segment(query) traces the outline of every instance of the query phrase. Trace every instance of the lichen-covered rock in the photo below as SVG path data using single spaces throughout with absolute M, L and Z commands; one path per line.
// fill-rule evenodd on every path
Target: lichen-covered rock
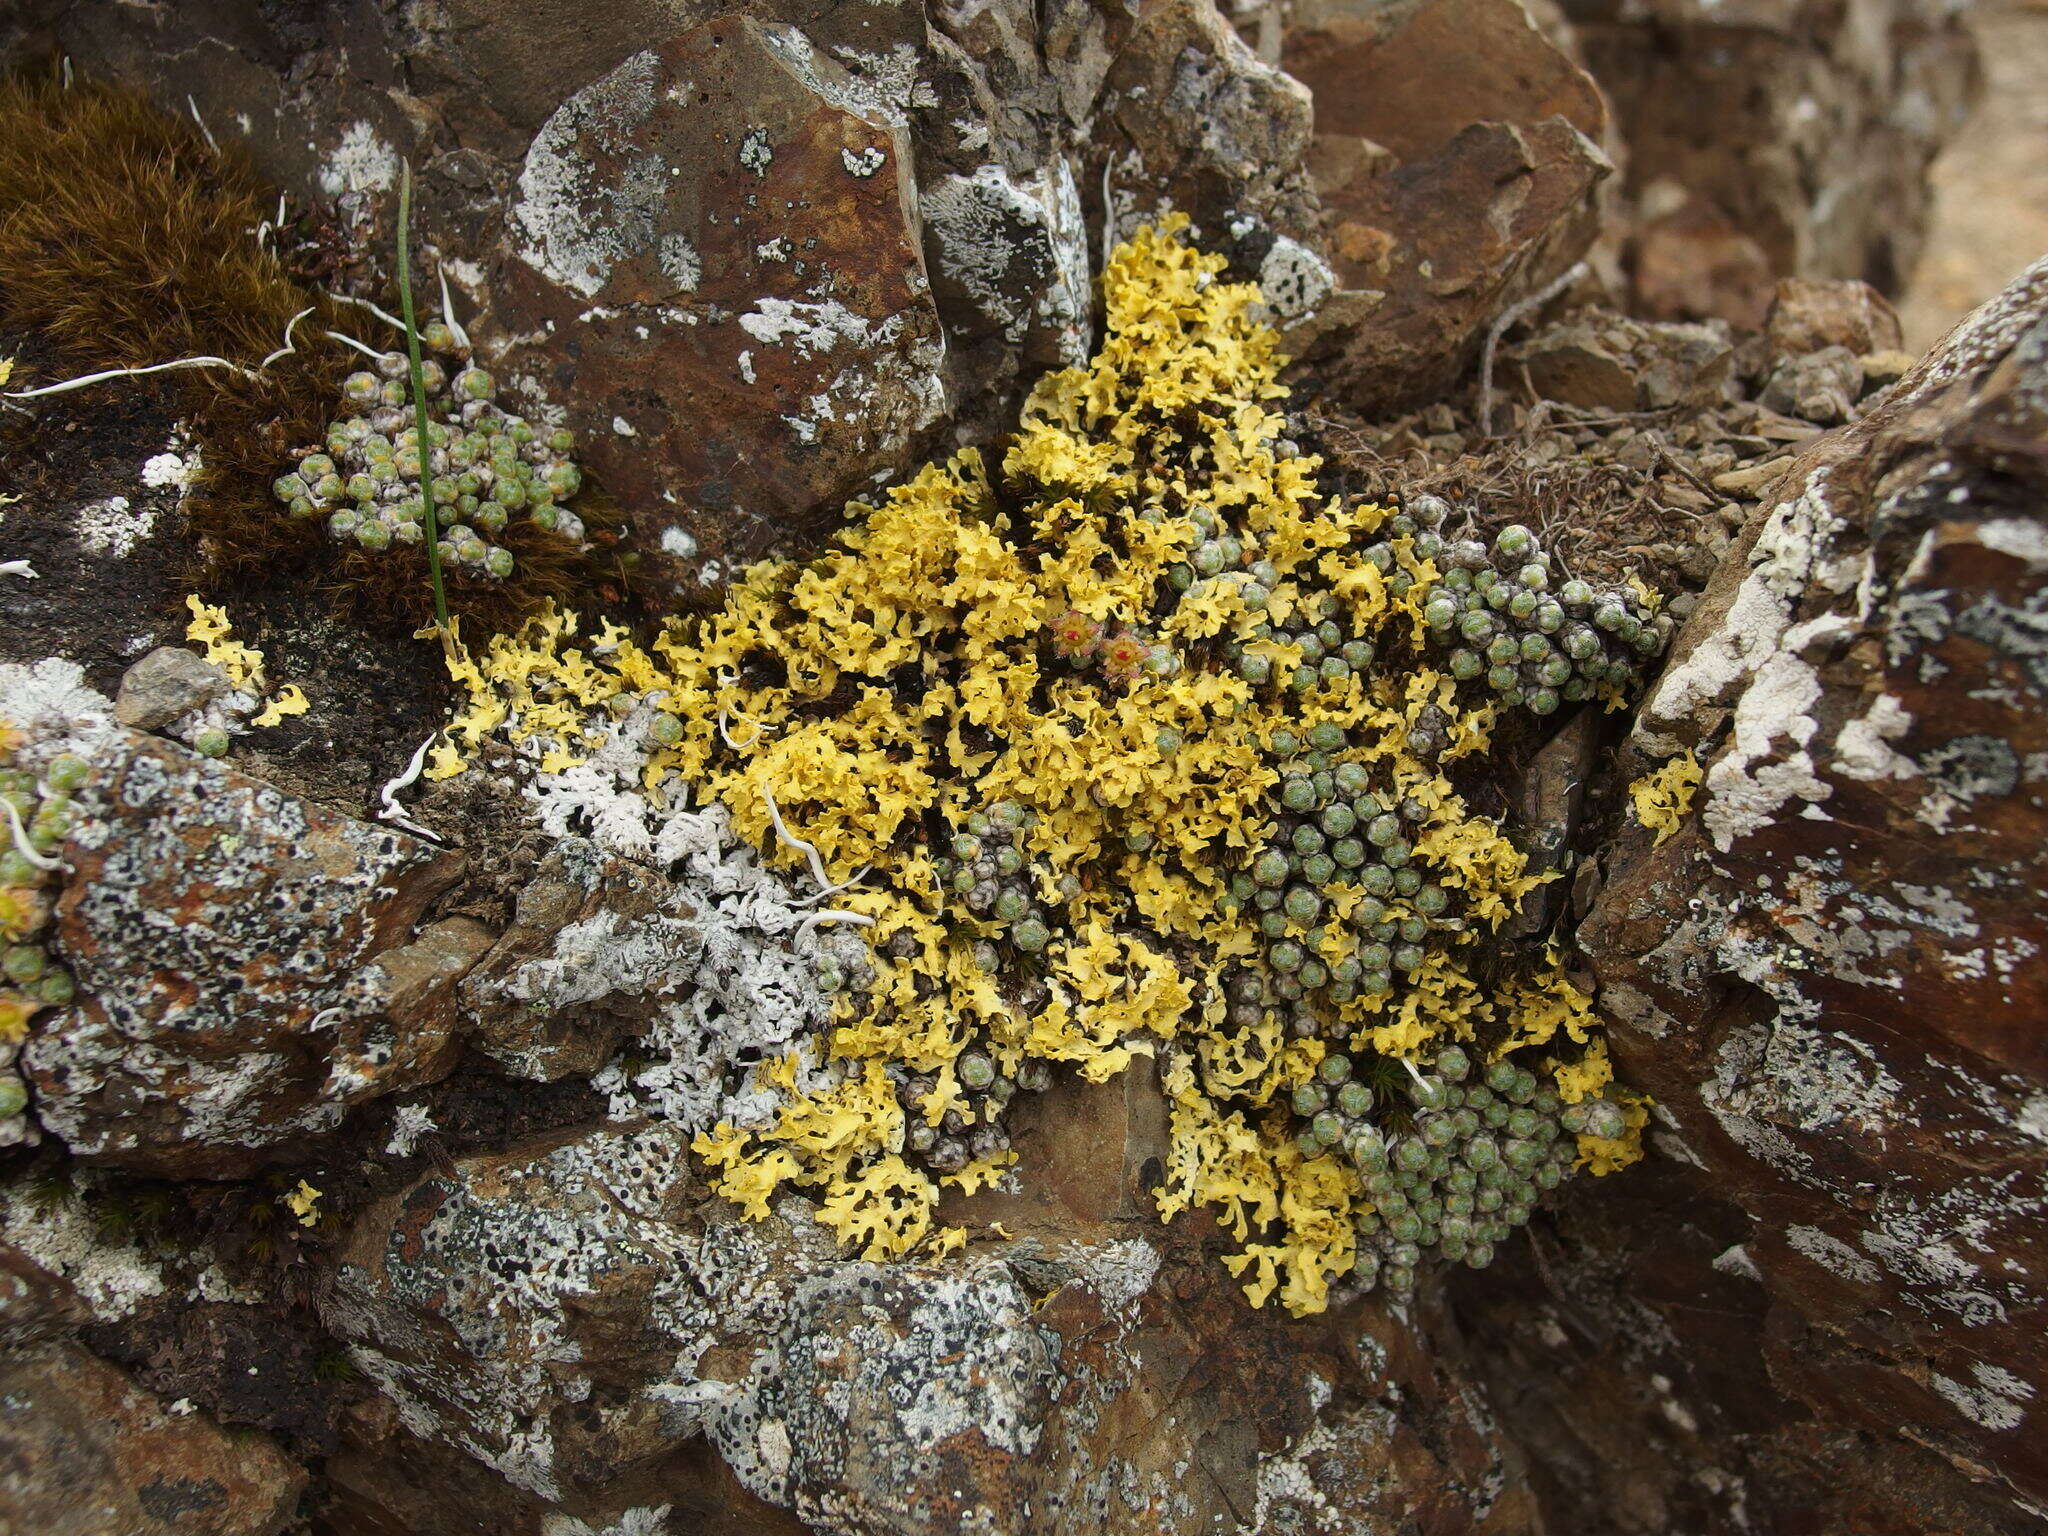
M 457 1445 L 527 1492 L 552 1501 L 576 1486 L 605 1483 L 632 1463 L 669 1451 L 703 1427 L 703 1393 L 695 1388 L 697 1364 L 719 1339 L 772 1335 L 784 1309 L 770 1272 L 787 1275 L 830 1260 L 833 1245 L 822 1231 L 694 1215 L 707 1196 L 689 1166 L 686 1137 L 670 1125 L 594 1131 L 565 1142 L 464 1161 L 364 1213 L 341 1255 L 324 1313 L 331 1329 L 351 1343 L 358 1366 L 393 1399 L 408 1430 Z
M 63 854 L 70 873 L 57 907 L 55 940 L 80 986 L 77 1005 L 42 1015 L 24 1055 L 42 1124 L 80 1156 L 166 1175 L 216 1177 L 241 1173 L 338 1124 L 347 1105 L 428 1079 L 447 1065 L 445 1052 L 402 1036 L 387 1009 L 388 978 L 368 963 L 405 942 L 424 906 L 455 877 L 460 861 L 404 833 L 351 821 L 170 743 L 122 732 L 99 754 Z
M 1763 1349 L 1773 1385 L 1825 1423 L 1924 1445 L 2034 1514 L 2048 1497 L 2048 1461 L 2034 1423 L 2048 1378 L 2048 1244 L 2040 1209 L 2048 1163 L 2039 892 L 2048 881 L 2045 613 L 2047 608 L 2048 268 L 2037 267 L 1953 334 L 1859 421 L 1816 442 L 1795 460 L 1741 558 L 1718 575 L 1636 726 L 1639 765 L 1691 749 L 1705 766 L 1694 817 L 1653 848 L 1646 835 L 1610 850 L 1606 886 L 1581 936 L 1598 970 L 1620 1067 L 1658 1100 L 1657 1144 L 1749 1219 L 1737 1266 L 1764 1290 Z
M 1232 1529 L 1394 1533 L 1424 1509 L 1439 1530 L 1535 1531 L 1514 1451 L 1464 1381 L 1456 1338 L 1441 1318 L 1407 1326 L 1378 1311 L 1301 1323 L 1245 1312 L 1235 1286 L 1203 1255 L 1207 1218 L 1165 1233 L 1127 1204 L 1150 1176 L 1137 1159 L 1165 1112 L 1156 1084 L 1075 1085 L 1024 1137 L 1025 1191 L 974 1196 L 976 1219 L 1001 1215 L 1013 1240 L 891 1265 L 845 1258 L 797 1199 L 756 1223 L 706 1196 L 674 1125 L 643 1122 L 466 1159 L 361 1214 L 324 1291 L 323 1313 L 390 1407 L 360 1418 L 337 1474 L 356 1508 L 426 1536 L 453 1536 L 486 1505 L 504 1536 L 552 1536 L 571 1517 L 596 1529 L 658 1510 L 695 1510 L 705 1530 L 761 1531 L 776 1506 L 819 1528 L 869 1535 L 958 1530 L 1035 1536 L 1086 1529 L 1163 1536 Z M 1121 1141 L 1122 1155 L 1080 1183 L 1055 1179 Z M 706 1439 L 729 1469 L 727 1486 L 702 1457 Z M 393 1469 L 445 1468 L 422 1481 Z
M 586 839 L 570 838 L 557 845 L 519 894 L 512 925 L 461 983 L 460 994 L 476 1047 L 518 1075 L 550 1082 L 569 1075 L 589 1076 L 604 1064 L 623 1035 L 650 1020 L 662 997 L 685 980 L 685 957 L 697 946 L 688 906 L 678 906 L 671 884 L 647 868 L 608 856 Z
M 1122 238 L 1138 221 L 1172 210 L 1185 211 L 1217 249 L 1262 234 L 1261 248 L 1279 234 L 1299 240 L 1314 236 L 1316 205 L 1305 167 L 1313 112 L 1311 92 L 1296 79 L 1259 59 L 1209 0 L 1156 0 L 1138 7 L 1133 28 L 1105 78 L 1100 112 L 1114 133 L 1102 136 L 1107 195 Z
M 293 1515 L 306 1475 L 265 1437 L 248 1431 L 226 1433 L 188 1404 L 167 1405 L 134 1385 L 123 1372 L 73 1345 L 59 1344 L 8 1353 L 0 1365 L 0 1528 L 43 1536 L 275 1536 Z
M 730 16 L 641 51 L 561 104 L 527 149 L 510 220 L 510 304 L 536 343 L 512 347 L 502 364 L 545 376 L 586 442 L 588 463 L 622 501 L 641 510 L 647 559 L 660 560 L 662 530 L 646 522 L 664 504 L 737 529 L 776 524 L 842 498 L 910 458 L 946 411 L 940 333 L 919 240 L 902 103 L 854 76 L 800 32 Z M 551 336 L 576 335 L 572 357 Z

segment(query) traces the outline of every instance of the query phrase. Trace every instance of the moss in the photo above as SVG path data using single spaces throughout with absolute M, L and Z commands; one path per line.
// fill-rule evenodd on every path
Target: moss
M 1472 556 L 1405 508 L 1326 496 L 1273 408 L 1282 360 L 1250 287 L 1229 284 L 1168 225 L 1117 250 L 1105 275 L 1106 341 L 1092 364 L 1041 381 L 999 466 L 965 451 L 865 505 L 817 560 L 752 566 L 712 614 L 672 622 L 645 645 L 612 623 L 586 637 L 567 612 L 448 659 L 469 697 L 431 771 L 444 777 L 508 746 L 542 775 L 562 775 L 638 720 L 646 727 L 641 788 L 660 806 L 714 801 L 767 861 L 816 886 L 817 920 L 858 926 L 871 943 L 873 977 L 840 993 L 831 1031 L 762 1069 L 783 1107 L 767 1123 L 721 1124 L 695 1141 L 723 1193 L 757 1216 L 785 1186 L 815 1191 L 824 1223 L 871 1258 L 958 1245 L 965 1234 L 934 1225 L 939 1188 L 1001 1176 L 1003 1107 L 1055 1062 L 1102 1082 L 1143 1054 L 1158 1058 L 1173 1117 L 1161 1215 L 1210 1206 L 1242 1246 L 1230 1262 L 1252 1300 L 1315 1312 L 1341 1277 L 1413 1284 L 1410 1231 L 1437 1230 L 1411 1203 L 1373 1147 L 1440 1134 L 1466 1040 L 1487 1063 L 1459 1143 L 1528 1158 L 1551 1175 L 1625 1161 L 1623 1111 L 1588 1074 L 1598 1026 L 1555 958 L 1515 954 L 1493 936 L 1540 878 L 1501 827 L 1473 809 L 1459 783 L 1493 751 L 1496 722 L 1536 699 L 1531 660 L 1452 672 L 1470 632 L 1449 624 L 1475 586 Z M 1576 692 L 1614 705 L 1658 638 L 1649 594 L 1592 589 L 1566 601 L 1593 614 Z M 1595 1156 L 1559 1133 L 1563 1074 L 1577 1071 L 1586 1124 L 1612 1144 Z M 1527 529 L 1502 530 L 1498 553 L 1518 575 L 1542 558 Z M 1446 1254 L 1490 1258 L 1496 1188 L 1473 1240 L 1446 1240 Z M 1504 581 L 1499 621 L 1518 648 L 1537 629 L 1533 601 L 1508 612 Z M 1481 1107 L 1497 1128 L 1523 1110 L 1541 1137 L 1478 1130 Z
M 186 412 L 202 465 L 184 505 L 196 543 L 185 577 L 192 584 L 259 569 L 301 577 L 345 612 L 414 626 L 432 617 L 423 554 L 391 560 L 336 546 L 281 515 L 270 486 L 291 461 L 320 447 L 344 377 L 361 359 L 325 333 L 353 334 L 364 317 L 302 278 L 277 252 L 313 224 L 303 213 L 266 246 L 255 233 L 276 218 L 280 203 L 238 146 L 213 147 L 193 123 L 163 112 L 135 90 L 83 81 L 67 87 L 53 74 L 0 78 L 0 325 L 43 337 L 70 375 L 210 355 L 251 370 L 282 346 L 289 325 L 296 349 L 253 375 L 216 367 L 106 383 L 94 389 L 168 388 Z M 596 597 L 615 604 L 627 600 L 628 569 L 618 557 L 618 509 L 595 490 L 576 505 L 592 537 L 584 551 L 534 530 L 507 536 L 521 572 L 518 582 L 457 581 L 450 599 L 476 632 L 514 626 L 550 603 Z M 16 371 L 17 390 L 58 382 Z

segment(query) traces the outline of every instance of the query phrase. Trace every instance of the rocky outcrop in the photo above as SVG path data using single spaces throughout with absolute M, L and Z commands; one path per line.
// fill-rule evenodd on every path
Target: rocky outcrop
M 456 876 L 460 861 L 405 833 L 351 821 L 169 743 L 123 732 L 98 757 L 63 855 L 71 873 L 56 912 L 55 939 L 82 992 L 77 1005 L 43 1016 L 24 1054 L 41 1123 L 79 1156 L 164 1175 L 218 1177 L 246 1172 L 338 1124 L 349 1104 L 433 1079 L 451 1065 L 448 1021 L 404 1006 L 416 993 L 370 962 L 404 944 L 425 905 Z
M 1632 220 L 1624 245 L 1639 312 L 1674 320 L 1719 317 L 1749 327 L 1761 322 L 1778 277 L 1860 278 L 1894 294 L 1913 270 L 1930 208 L 1925 169 L 1965 118 L 1976 88 L 1975 49 L 1960 11 L 1937 0 L 1769 0 L 1733 8 L 1707 0 L 1657 0 L 1643 5 L 1567 7 L 1588 66 L 1613 103 L 1621 138 L 1627 145 L 1626 189 Z
M 772 1511 L 788 1508 L 808 1527 L 867 1533 L 922 1531 L 1189 1533 L 1218 1529 L 1395 1532 L 1425 1510 L 1438 1529 L 1536 1530 L 1512 1448 L 1466 1381 L 1455 1334 L 1440 1316 L 1407 1323 L 1370 1308 L 1298 1324 L 1250 1312 L 1207 1253 L 1207 1220 L 1164 1232 L 1144 1215 L 1145 1147 L 1157 1142 L 1166 1114 L 1154 1083 L 1061 1084 L 1019 1136 L 1026 1164 L 1016 1193 L 975 1196 L 972 1220 L 1002 1219 L 1011 1242 L 980 1241 L 962 1254 L 883 1266 L 844 1255 L 795 1200 L 757 1223 L 706 1197 L 673 1124 L 619 1126 L 460 1162 L 362 1214 L 337 1262 L 324 1313 L 396 1411 L 360 1420 L 339 1464 L 350 1503 L 425 1536 L 471 1529 L 481 1487 L 496 1531 L 535 1536 L 572 1515 L 597 1528 L 638 1511 L 704 1509 L 706 1530 L 782 1530 Z M 455 1446 L 500 1475 L 485 1484 L 460 1471 L 428 1491 L 391 1467 L 442 1464 Z
M 2040 1189 L 2048 1166 L 2048 1124 L 2043 1124 L 2039 907 L 2048 801 L 2044 796 L 2042 619 L 2048 528 L 2040 516 L 2048 393 L 2048 270 L 2038 267 L 1931 353 L 1865 418 L 1799 453 L 1684 633 L 1633 737 L 1639 767 L 1690 749 L 1705 766 L 1695 819 L 1658 847 L 1646 835 L 1609 850 L 1605 886 L 1582 932 L 1626 1074 L 1658 1100 L 1656 1144 L 1732 1212 L 1714 1223 L 1741 1234 L 1706 1260 L 1750 1290 L 1769 1386 L 1820 1424 L 1921 1446 L 2022 1513 L 2048 1501 L 2048 1470 L 2033 1423 L 2048 1374 Z M 1659 1308 L 1680 1350 L 1703 1350 L 1681 1308 Z

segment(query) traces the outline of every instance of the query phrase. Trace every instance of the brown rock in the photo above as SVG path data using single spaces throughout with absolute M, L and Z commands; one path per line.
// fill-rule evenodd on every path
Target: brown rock
M 1651 216 L 1646 211 L 1632 236 L 1632 286 L 1636 301 L 1631 307 L 1638 313 L 1679 320 L 1720 319 L 1744 331 L 1761 327 L 1767 314 L 1776 273 L 1771 256 L 1752 234 L 1729 219 L 1706 200 L 1681 194 L 1679 207 Z
M 455 878 L 460 860 L 400 832 L 351 821 L 171 744 L 130 733 L 110 744 L 78 802 L 82 820 L 64 849 L 70 870 L 52 931 L 82 994 L 76 1006 L 43 1015 L 24 1053 L 42 1123 L 81 1157 L 174 1176 L 221 1177 L 247 1172 L 338 1123 L 346 1105 L 417 1083 L 443 1063 L 436 1049 L 422 1050 L 388 1017 L 385 1044 L 369 1050 L 367 1034 L 335 1021 L 382 1017 L 384 976 L 363 967 L 404 941 L 425 904 Z
M 634 509 L 644 559 L 665 562 L 664 533 L 708 518 L 737 542 L 844 499 L 878 472 L 909 464 L 946 411 L 939 326 L 922 260 L 904 119 L 886 95 L 857 80 L 799 33 L 731 16 L 656 43 L 574 94 L 548 117 L 525 154 L 507 231 L 512 254 L 503 319 L 523 336 L 499 361 L 515 375 L 529 369 L 567 406 L 587 463 L 622 502 Z M 577 338 L 568 356 L 546 333 Z M 674 578 L 693 580 L 685 561 Z
M 1284 67 L 1315 96 L 1315 135 L 1357 136 L 1408 162 L 1435 154 L 1472 123 L 1490 121 L 1533 123 L 1559 115 L 1597 144 L 1606 135 L 1607 109 L 1593 80 L 1535 28 L 1526 9 L 1510 0 L 1435 0 L 1391 6 L 1364 0 L 1308 0 L 1292 9 L 1283 52 Z
M 1442 392 L 1473 359 L 1486 328 L 1500 312 L 1569 269 L 1593 238 L 1592 190 L 1610 169 L 1598 143 L 1605 130 L 1605 112 L 1590 79 L 1535 29 L 1515 0 L 1437 0 L 1390 8 L 1335 0 L 1294 12 L 1282 59 L 1315 93 L 1317 138 L 1328 134 L 1336 148 L 1318 151 L 1319 189 L 1331 230 L 1331 283 L 1337 294 L 1384 294 L 1373 306 L 1359 304 L 1292 344 L 1329 365 L 1353 404 L 1369 413 L 1419 406 Z M 1345 156 L 1341 147 L 1364 142 L 1385 149 L 1379 156 Z M 1341 181 L 1333 168 L 1349 163 L 1353 173 Z
M 1598 147 L 1563 118 L 1555 117 L 1524 127 L 1488 121 L 1458 133 L 1440 152 L 1361 185 L 1355 184 L 1328 200 L 1336 215 L 1388 232 L 1391 244 L 1385 257 L 1369 267 L 1340 258 L 1334 263 L 1336 280 L 1345 289 L 1381 289 L 1386 297 L 1363 322 L 1334 341 L 1329 366 L 1352 404 L 1368 414 L 1422 402 L 1442 392 L 1477 355 L 1486 327 L 1511 303 L 1569 268 L 1591 239 L 1591 194 L 1609 167 Z
M 456 986 L 492 946 L 492 934 L 479 923 L 458 916 L 425 927 L 412 943 L 382 952 L 365 970 L 364 981 L 376 999 L 376 1009 L 338 1022 L 331 1071 L 333 1081 L 396 1079 L 408 1085 L 436 1081 L 451 1071 L 459 1051 Z
M 306 1476 L 266 1438 L 251 1432 L 226 1433 L 196 1411 L 175 1412 L 131 1383 L 122 1372 L 73 1345 L 53 1345 L 0 1357 L 0 1529 L 49 1536 L 274 1536 L 293 1515 Z
M 68 1281 L 44 1268 L 10 1242 L 0 1241 L 0 1346 L 14 1348 L 58 1337 L 90 1321 L 91 1312 Z
M 687 980 L 696 938 L 668 882 L 645 868 L 603 854 L 586 840 L 570 838 L 559 843 L 518 897 L 513 924 L 462 983 L 458 993 L 476 1048 L 519 1075 L 546 1081 L 596 1072 L 624 1036 L 652 1016 L 662 996 Z
M 1837 346 L 1858 354 L 1897 350 L 1902 344 L 1900 323 L 1894 307 L 1869 284 L 1856 280 L 1820 281 L 1789 278 L 1780 281 L 1765 325 L 1767 343 L 1780 360 Z
M 1504 360 L 1524 368 L 1539 397 L 1585 408 L 1623 413 L 1676 407 L 1699 409 L 1718 403 L 1724 396 L 1733 371 L 1734 351 L 1724 328 L 1676 323 L 1648 324 L 1610 315 L 1594 315 L 1553 326 L 1504 354 Z
M 1792 455 L 1783 455 L 1714 476 L 1712 482 L 1714 489 L 1731 495 L 1748 496 L 1777 481 L 1793 467 L 1794 459 Z
M 1707 766 L 1697 816 L 1659 849 L 1635 834 L 1607 854 L 1607 884 L 1580 938 L 1596 966 L 1622 1076 L 1656 1097 L 1659 1147 L 1696 1170 L 1699 1192 L 1747 1229 L 1728 1265 L 1754 1278 L 1768 1381 L 1824 1434 L 1922 1446 L 1954 1470 L 1905 1454 L 1930 1508 L 1985 1503 L 2005 1513 L 1910 1529 L 2020 1530 L 2048 1494 L 2048 1456 L 2031 1424 L 2048 1381 L 2048 1242 L 2034 1193 L 2048 1174 L 2042 972 L 2028 960 L 2045 942 L 2038 891 L 2048 879 L 2048 811 L 2039 766 L 2048 747 L 2048 678 L 2038 620 L 2048 595 L 2048 471 L 2048 267 L 2038 267 L 1938 348 L 1857 423 L 1814 441 L 1789 468 L 1762 523 L 1707 591 L 1637 726 L 1637 743 L 1652 757 L 1692 745 Z M 1710 1348 L 1676 1296 L 1658 1310 L 1688 1353 Z M 1844 1473 L 1875 1502 L 1893 1461 L 1889 1450 Z

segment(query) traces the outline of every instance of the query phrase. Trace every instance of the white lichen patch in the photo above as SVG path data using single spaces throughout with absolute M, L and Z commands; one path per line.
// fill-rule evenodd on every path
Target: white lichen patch
M 88 1201 L 75 1191 L 66 1191 L 51 1199 L 38 1201 L 33 1190 L 19 1183 L 0 1188 L 0 1239 L 18 1249 L 38 1265 L 70 1283 L 98 1322 L 114 1322 L 132 1316 L 143 1301 L 166 1294 L 163 1272 L 133 1242 L 108 1239 Z
M 1316 252 L 1290 237 L 1277 237 L 1261 264 L 1258 281 L 1265 301 L 1274 316 L 1283 323 L 1302 319 L 1313 313 L 1336 287 L 1336 276 L 1329 263 Z
M 152 489 L 173 489 L 182 495 L 199 471 L 201 463 L 197 450 L 179 451 L 180 445 L 174 440 L 165 452 L 152 456 L 142 466 L 140 477 L 144 485 Z
M 971 176 L 949 175 L 923 197 L 921 208 L 928 231 L 935 237 L 940 271 L 955 283 L 1008 342 L 1019 343 L 1036 330 L 1052 338 L 1062 365 L 1078 366 L 1091 349 L 1088 240 L 1071 164 L 1062 157 L 1021 181 L 995 164 L 980 166 Z
M 337 147 L 324 161 L 319 172 L 320 189 L 329 196 L 386 192 L 396 184 L 399 171 L 399 157 L 395 149 L 383 140 L 368 122 L 359 120 L 347 129 Z
M 1829 797 L 1832 788 L 1819 778 L 1810 750 L 1819 727 L 1812 711 L 1822 692 L 1817 674 L 1800 652 L 1807 643 L 1838 636 L 1849 621 L 1833 615 L 1795 627 L 1790 620 L 1796 604 L 1813 589 L 1841 594 L 1860 587 L 1869 569 L 1868 556 L 1839 557 L 1833 547 L 1844 523 L 1828 506 L 1829 472 L 1812 472 L 1800 495 L 1780 505 L 1769 517 L 1751 553 L 1751 568 L 1718 627 L 1668 672 L 1645 705 L 1637 728 L 1641 745 L 1656 756 L 1672 756 L 1696 742 L 1712 709 L 1734 697 L 1734 731 L 1728 750 L 1707 768 L 1702 822 L 1721 851 L 1772 823 L 1790 805 L 1811 806 Z
M 25 738 L 16 749 L 19 765 L 35 768 L 61 752 L 91 757 L 116 731 L 111 700 L 86 684 L 83 668 L 66 658 L 50 657 L 31 664 L 0 663 L 0 718 Z
M 878 146 L 869 146 L 859 151 L 841 149 L 840 156 L 843 166 L 849 175 L 863 179 L 873 177 L 887 161 L 886 152 Z
M 540 127 L 523 161 L 511 222 L 517 256 L 547 278 L 589 300 L 605 289 L 615 268 L 637 252 L 657 246 L 656 224 L 667 195 L 667 179 L 658 155 L 639 154 L 621 174 L 599 181 L 588 160 L 589 146 L 623 156 L 633 150 L 633 137 L 656 107 L 656 85 L 663 66 L 652 50 L 631 56 L 606 75 L 570 96 Z M 684 249 L 657 251 L 662 268 L 681 291 L 694 288 L 697 278 L 695 252 Z
M 1074 1244 L 1060 1254 L 1102 1301 L 1105 1309 L 1114 1313 L 1129 1312 L 1150 1289 L 1157 1276 L 1162 1257 L 1154 1246 L 1137 1238 L 1097 1244 Z
M 157 515 L 155 508 L 148 505 L 133 505 L 126 496 L 113 495 L 81 506 L 74 515 L 74 532 L 81 549 L 87 555 L 104 558 L 125 558 L 153 533 Z
M 1814 1227 L 1793 1224 L 1786 1229 L 1786 1240 L 1793 1249 L 1837 1276 L 1864 1285 L 1877 1285 L 1883 1277 L 1878 1267 L 1839 1239 Z
M 1873 699 L 1864 714 L 1846 723 L 1836 737 L 1834 770 L 1844 776 L 1864 781 L 1911 778 L 1919 772 L 1917 764 L 1892 745 L 1911 729 L 1914 720 L 1895 696 L 1882 692 Z
M 2026 1406 L 2036 1395 L 2034 1386 L 2002 1367 L 1974 1361 L 1970 1365 L 1972 1381 L 1962 1382 L 1938 1373 L 1930 1373 L 1929 1384 L 1965 1416 L 1985 1428 L 1997 1431 L 2016 1429 L 2025 1421 Z
M 404 1158 L 413 1156 L 421 1138 L 434 1132 L 437 1128 L 429 1108 L 422 1104 L 402 1104 L 395 1109 L 391 1135 L 385 1149 L 387 1155 Z

